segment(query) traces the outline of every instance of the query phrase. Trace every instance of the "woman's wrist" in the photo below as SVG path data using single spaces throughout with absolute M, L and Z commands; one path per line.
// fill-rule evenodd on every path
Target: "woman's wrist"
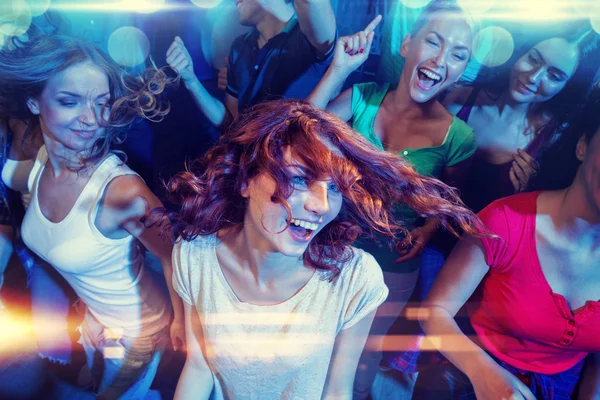
M 472 358 L 475 358 L 464 367 L 463 371 L 468 377 L 471 381 L 475 381 L 491 374 L 495 372 L 498 368 L 502 368 L 499 364 L 486 353 L 482 349 L 480 354 L 474 354 Z
M 332 82 L 332 83 L 342 85 L 351 73 L 353 71 L 349 71 L 342 67 L 338 67 L 334 65 L 331 65 L 326 72 L 324 78 Z

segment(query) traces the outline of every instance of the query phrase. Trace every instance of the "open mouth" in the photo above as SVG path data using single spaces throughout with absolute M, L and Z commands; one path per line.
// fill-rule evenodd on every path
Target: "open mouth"
M 317 230 L 320 224 L 292 218 L 289 225 L 290 232 L 294 237 L 305 241 L 311 239 L 313 232 Z
M 442 82 L 442 76 L 426 68 L 419 68 L 417 72 L 418 74 L 418 83 L 421 88 L 428 90 L 432 88 L 436 85 Z

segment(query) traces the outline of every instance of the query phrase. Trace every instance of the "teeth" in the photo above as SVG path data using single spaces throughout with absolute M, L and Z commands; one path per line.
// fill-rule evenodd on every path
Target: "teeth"
M 296 219 L 292 219 L 290 223 L 303 228 L 311 230 L 317 230 L 319 225 L 317 223 L 313 223 L 306 221 Z
M 422 73 L 431 79 L 434 80 L 438 81 L 441 80 L 441 76 L 430 71 L 426 69 L 420 69 L 421 74 Z

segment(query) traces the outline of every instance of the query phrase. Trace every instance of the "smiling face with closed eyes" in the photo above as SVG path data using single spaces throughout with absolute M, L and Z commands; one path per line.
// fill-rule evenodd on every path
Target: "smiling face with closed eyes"
M 90 149 L 96 140 L 103 135 L 105 130 L 100 123 L 100 114 L 104 109 L 106 119 L 108 110 L 106 106 L 110 99 L 109 79 L 106 73 L 92 62 L 83 62 L 71 66 L 48 80 L 43 90 L 38 98 L 32 98 L 28 100 L 28 107 L 32 113 L 39 116 L 41 130 L 44 135 L 61 145 L 66 149 L 78 152 Z

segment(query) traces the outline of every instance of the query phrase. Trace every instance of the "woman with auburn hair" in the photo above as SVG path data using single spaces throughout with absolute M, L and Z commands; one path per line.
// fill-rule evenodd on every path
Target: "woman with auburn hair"
M 294 398 L 309 399 L 350 398 L 357 364 L 377 308 L 388 294 L 379 265 L 371 255 L 351 245 L 357 237 L 383 237 L 393 247 L 397 232 L 406 230 L 391 212 L 395 204 L 405 204 L 423 216 L 439 218 L 442 224 L 452 230 L 451 222 L 476 235 L 480 225 L 476 217 L 462 205 L 453 190 L 437 180 L 421 176 L 400 157 L 376 149 L 341 120 L 304 102 L 286 100 L 257 105 L 238 117 L 216 146 L 209 151 L 201 163 L 196 163 L 170 181 L 168 187 L 172 201 L 182 206 L 179 211 L 161 219 L 171 223 L 176 236 L 180 237 L 173 254 L 173 286 L 184 301 L 187 339 L 187 360 L 178 385 L 176 399 L 188 399 L 192 395 L 206 400 L 213 390 L 216 398 Z
M 159 228 L 147 228 L 142 220 L 148 210 L 162 205 L 145 184 L 110 148 L 120 138 L 127 126 L 137 117 L 158 120 L 169 111 L 159 96 L 169 80 L 161 70 L 148 69 L 143 76 L 130 76 L 92 44 L 79 39 L 58 35 L 36 37 L 10 53 L 0 51 L 0 114 L 26 123 L 27 127 L 24 137 L 38 132 L 43 140 L 27 182 L 31 200 L 22 224 L 22 236 L 25 244 L 60 273 L 86 305 L 86 315 L 80 328 L 81 338 L 95 390 L 102 399 L 141 399 L 149 389 L 168 338 L 172 313 L 168 298 L 148 270 L 144 270 L 144 249 L 148 249 L 161 261 L 168 281 L 171 276 L 171 244 L 161 239 Z M 181 303 L 175 294 L 175 319 L 172 325 L 172 338 L 174 343 L 183 338 Z
M 542 191 L 517 194 L 494 201 L 478 214 L 486 226 L 497 238 L 474 238 L 466 234 L 454 249 L 424 303 L 421 322 L 426 333 L 437 338 L 433 343 L 450 362 L 426 367 L 420 371 L 414 395 L 418 399 L 462 398 L 467 399 L 527 399 L 570 400 L 579 381 L 578 399 L 596 399 L 600 397 L 600 342 L 597 337 L 600 327 L 600 274 L 600 144 L 600 90 L 596 89 L 585 106 L 564 126 L 556 143 L 543 156 L 537 184 Z M 470 324 L 461 330 L 453 317 L 466 301 Z

